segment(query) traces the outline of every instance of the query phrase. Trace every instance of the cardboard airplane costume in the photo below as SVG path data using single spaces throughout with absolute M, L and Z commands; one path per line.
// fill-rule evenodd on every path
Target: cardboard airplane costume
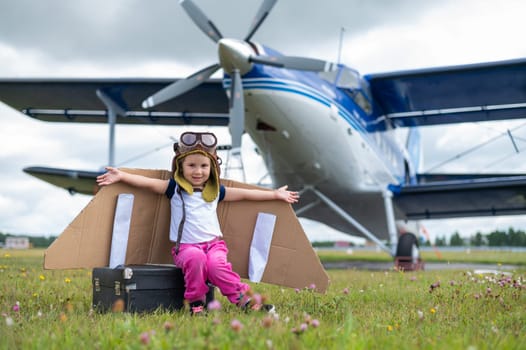
M 109 265 L 118 194 L 126 193 L 132 194 L 134 198 L 129 227 L 124 264 L 128 265 L 149 264 L 174 264 L 170 251 L 174 243 L 169 241 L 170 207 L 169 199 L 164 195 L 155 194 L 145 189 L 136 188 L 122 183 L 117 183 L 102 188 L 46 251 L 44 258 L 44 269 L 70 269 L 104 267 Z M 267 261 L 260 280 L 263 282 L 300 289 L 315 286 L 316 291 L 325 292 L 330 281 L 325 271 L 306 236 L 290 204 L 275 200 L 262 202 L 254 201 L 220 202 L 217 211 L 222 231 L 229 250 L 228 257 L 235 271 L 243 278 L 249 278 L 249 262 L 251 246 L 258 217 L 263 213 L 276 216 Z M 170 178 L 170 171 L 164 170 L 125 169 L 125 171 L 151 177 L 166 179 Z M 228 187 L 254 188 L 254 186 L 223 179 L 222 184 Z

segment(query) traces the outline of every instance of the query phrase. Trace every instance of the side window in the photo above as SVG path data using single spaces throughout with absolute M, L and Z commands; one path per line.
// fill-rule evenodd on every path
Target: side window
M 348 89 L 344 91 L 352 97 L 356 104 L 362 108 L 367 114 L 371 114 L 372 112 L 372 107 L 370 101 L 366 96 L 363 91 L 363 90 L 359 89 L 355 90 Z

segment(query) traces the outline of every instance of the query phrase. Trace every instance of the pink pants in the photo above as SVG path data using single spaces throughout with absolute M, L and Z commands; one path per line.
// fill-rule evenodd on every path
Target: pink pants
M 231 265 L 227 260 L 227 256 L 228 250 L 225 242 L 220 239 L 215 239 L 209 242 L 190 244 L 180 243 L 179 253 L 175 256 L 175 247 L 171 250 L 175 265 L 181 268 L 184 275 L 185 285 L 185 291 L 184 298 L 190 302 L 204 301 L 208 290 L 207 281 L 218 287 L 221 293 L 232 303 L 237 303 L 241 295 L 246 292 L 249 288 L 247 284 L 241 282 L 239 275 L 232 270 Z

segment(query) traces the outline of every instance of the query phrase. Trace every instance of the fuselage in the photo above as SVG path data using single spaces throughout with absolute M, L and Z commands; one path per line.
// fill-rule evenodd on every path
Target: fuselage
M 360 219 L 362 224 L 381 236 L 386 235 L 385 218 L 372 208 L 383 210 L 382 192 L 390 185 L 413 180 L 417 164 L 406 148 L 406 133 L 391 129 L 385 124 L 374 124 L 379 114 L 367 89 L 366 82 L 353 70 L 343 66 L 331 73 L 304 72 L 259 65 L 254 65 L 253 69 L 242 77 L 245 101 L 245 129 L 260 150 L 275 186 L 286 184 L 293 188 L 300 189 L 305 186 L 314 186 L 354 216 Z M 304 213 L 307 217 L 319 219 L 320 208 L 314 208 Z M 257 47 L 268 55 L 278 54 L 266 48 Z M 229 87 L 230 80 L 226 76 L 225 87 Z M 341 225 L 335 224 L 336 228 L 345 229 Z

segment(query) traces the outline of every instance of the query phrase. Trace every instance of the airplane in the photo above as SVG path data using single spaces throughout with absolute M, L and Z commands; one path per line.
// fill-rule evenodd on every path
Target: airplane
M 374 242 L 382 249 L 394 256 L 398 241 L 397 222 L 479 216 L 522 215 L 526 213 L 526 176 L 519 174 L 451 174 L 418 172 L 422 156 L 419 127 L 424 126 L 523 118 L 526 114 L 526 59 L 436 68 L 361 75 L 358 71 L 343 64 L 305 57 L 287 56 L 251 40 L 278 0 L 263 0 L 244 39 L 225 38 L 214 24 L 192 0 L 181 0 L 180 4 L 199 29 L 218 45 L 218 63 L 204 68 L 184 79 L 0 79 L 0 100 L 31 117 L 50 122 L 108 123 L 110 130 L 109 164 L 113 164 L 113 142 L 116 124 L 194 125 L 228 127 L 232 137 L 231 153 L 238 156 L 243 133 L 249 134 L 263 158 L 274 185 L 288 184 L 290 188 L 302 189 L 302 200 L 295 207 L 297 215 L 325 223 L 343 232 L 357 232 Z M 39 167 L 23 169 L 29 174 L 75 193 L 93 194 L 97 189 L 94 179 L 101 172 Z M 222 79 L 210 78 L 220 68 L 225 73 Z

